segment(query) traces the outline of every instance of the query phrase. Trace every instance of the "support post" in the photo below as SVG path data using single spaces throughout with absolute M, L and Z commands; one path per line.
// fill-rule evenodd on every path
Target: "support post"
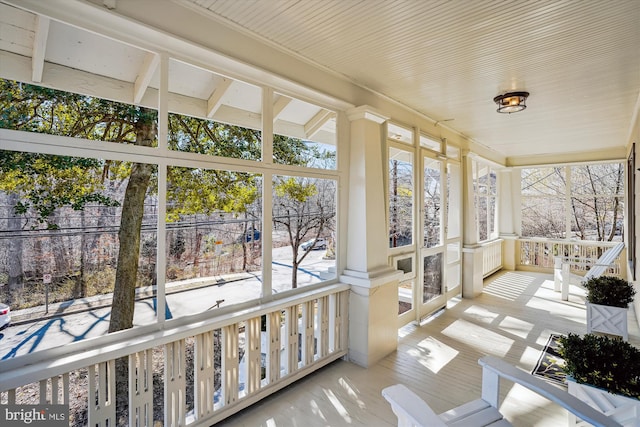
M 478 246 L 478 234 L 475 213 L 473 173 L 473 160 L 468 152 L 463 152 L 463 214 L 464 228 L 463 241 L 462 290 L 462 296 L 465 298 L 473 298 L 477 296 L 482 292 L 483 286 L 483 260 L 482 247 Z
M 350 123 L 350 145 L 349 186 L 347 268 L 341 277 L 342 281 L 352 285 L 349 306 L 349 359 L 362 366 L 370 366 L 397 349 L 397 337 L 398 283 L 402 273 L 389 266 L 387 258 L 387 234 L 381 231 L 387 229 L 383 171 L 385 171 L 383 155 L 384 139 L 384 122 L 388 119 L 368 106 L 361 106 L 347 112 Z

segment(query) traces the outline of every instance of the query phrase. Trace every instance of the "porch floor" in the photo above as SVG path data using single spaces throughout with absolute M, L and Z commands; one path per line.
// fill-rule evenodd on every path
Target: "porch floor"
M 551 333 L 585 333 L 584 292 L 579 288 L 571 286 L 569 301 L 561 301 L 560 294 L 553 291 L 552 275 L 517 271 L 502 271 L 485 280 L 484 294 L 474 299 L 453 298 L 446 309 L 422 325 L 407 325 L 399 330 L 398 350 L 368 369 L 345 361 L 338 361 L 307 377 L 218 424 L 222 426 L 308 427 L 321 426 L 396 426 L 398 421 L 380 392 L 384 387 L 402 382 L 423 398 L 438 414 L 480 396 L 481 370 L 476 361 L 485 354 L 497 356 L 529 372 L 533 369 Z M 567 411 L 519 386 L 503 381 L 501 412 L 516 426 L 567 426 Z M 640 332 L 632 308 L 629 314 L 630 342 L 640 347 Z

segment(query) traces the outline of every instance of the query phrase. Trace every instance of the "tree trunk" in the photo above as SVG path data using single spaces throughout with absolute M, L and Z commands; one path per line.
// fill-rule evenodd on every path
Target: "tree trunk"
M 135 291 L 139 262 L 141 239 L 141 229 L 144 210 L 144 201 L 154 167 L 149 164 L 133 163 L 123 202 L 120 227 L 118 235 L 119 239 L 119 248 L 117 266 L 109 328 L 109 333 L 133 327 L 133 320 L 135 300 Z M 146 120 L 141 120 L 136 124 L 137 138 L 137 145 L 150 146 L 154 135 L 154 129 L 153 122 Z
M 87 241 L 87 237 L 86 233 L 82 233 L 80 240 L 80 274 L 77 285 L 77 295 L 75 296 L 82 298 L 87 297 L 87 285 L 86 281 L 87 259 L 87 254 L 88 248 Z M 82 230 L 86 230 L 86 211 L 82 209 L 81 214 L 81 224 Z
M 297 275 L 299 264 L 295 255 L 292 264 L 292 289 L 296 289 L 297 287 Z
M 135 304 L 135 293 L 139 263 L 141 243 L 141 230 L 144 211 L 144 201 L 153 171 L 153 165 L 140 163 L 133 163 L 123 202 L 119 233 L 119 249 L 109 329 L 109 333 L 133 327 L 133 320 Z M 123 415 L 128 407 L 128 358 L 124 357 L 116 360 L 116 412 Z M 136 124 L 136 145 L 151 146 L 154 135 L 154 123 L 149 118 L 148 110 L 142 110 L 143 114 Z M 117 425 L 126 425 L 128 414 L 118 418 Z
M 9 239 L 8 273 L 8 295 L 9 299 L 8 303 L 12 303 L 15 295 L 15 291 L 23 282 L 24 275 L 22 262 L 23 242 L 21 238 Z M 8 231 L 20 231 L 22 221 L 19 215 L 16 215 L 14 208 L 19 199 L 18 194 L 11 193 L 8 198 L 8 225 Z

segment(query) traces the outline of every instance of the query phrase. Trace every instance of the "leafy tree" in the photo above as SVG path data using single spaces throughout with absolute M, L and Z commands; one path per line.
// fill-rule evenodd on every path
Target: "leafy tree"
M 4 112 L 1 117 L 0 126 L 5 128 L 89 139 L 149 146 L 155 144 L 155 132 L 156 112 L 149 109 L 121 104 L 97 98 L 2 80 L 0 103 Z M 0 177 L 4 191 L 19 191 L 22 201 L 15 206 L 16 213 L 25 213 L 31 207 L 37 214 L 37 221 L 46 224 L 47 228 L 57 228 L 52 215 L 57 208 L 68 206 L 81 211 L 91 202 L 114 207 L 118 202 L 102 195 L 101 184 L 109 173 L 110 163 L 97 160 L 12 152 L 3 152 L 4 161 L 0 165 Z M 129 168 L 128 180 L 123 201 L 119 237 L 120 242 L 109 332 L 132 327 L 133 322 L 133 310 L 139 257 L 131 254 L 140 254 L 140 233 L 144 208 L 144 201 L 155 166 L 150 164 L 132 163 Z
M 82 210 L 87 204 L 98 203 L 107 206 L 117 206 L 118 202 L 103 195 L 98 173 L 105 163 L 99 160 L 78 158 L 66 156 L 54 156 L 46 154 L 0 151 L 0 190 L 9 193 L 17 193 L 21 195 L 15 206 L 15 214 L 25 214 L 30 209 L 35 210 L 37 224 L 32 224 L 30 228 L 36 228 L 40 223 L 51 229 L 56 229 L 58 225 L 50 221 L 55 210 L 61 206 L 68 206 L 76 210 Z
M 23 216 L 28 212 L 35 212 L 36 222 L 32 227 L 57 229 L 55 211 L 66 206 L 82 212 L 88 205 L 121 206 L 121 217 L 118 231 L 119 245 L 109 332 L 132 328 L 136 285 L 141 251 L 148 256 L 151 252 L 150 241 L 140 242 L 145 200 L 157 187 L 157 166 L 152 164 L 119 162 L 31 153 L 0 151 L 0 190 L 10 194 L 18 194 L 13 214 Z M 0 127 L 10 129 L 150 147 L 157 146 L 157 111 L 145 108 L 0 79 Z M 168 167 L 167 198 L 172 202 L 167 208 L 167 221 L 175 221 L 184 216 L 221 212 L 249 215 L 248 208 L 258 200 L 260 176 L 247 173 L 200 168 Z M 260 160 L 262 150 L 259 131 L 173 114 L 169 114 L 169 147 L 174 150 L 248 160 Z M 274 162 L 306 166 L 318 153 L 311 150 L 300 140 L 277 136 L 274 142 Z M 105 195 L 103 183 L 111 178 L 126 181 L 124 196 L 121 201 Z M 125 360 L 118 360 L 116 390 L 125 390 L 127 386 L 127 366 Z M 306 186 L 298 188 L 292 181 L 282 190 L 300 204 L 303 194 L 311 194 Z M 126 393 L 117 392 L 118 406 L 126 405 Z M 324 222 L 315 226 L 319 233 L 324 228 Z M 174 252 L 179 254 L 182 249 L 173 247 Z
M 88 205 L 121 206 L 122 213 L 118 236 L 120 242 L 116 274 L 110 332 L 132 327 L 136 283 L 141 245 L 141 231 L 145 197 L 156 189 L 156 165 L 118 162 L 6 151 L 0 154 L 0 190 L 21 195 L 14 209 L 16 214 L 36 213 L 36 226 L 56 229 L 57 225 L 53 214 L 58 208 L 67 207 L 82 211 Z M 157 145 L 156 127 L 157 111 L 71 93 L 8 81 L 0 79 L 0 127 L 4 128 L 152 147 Z M 259 197 L 259 176 L 246 173 L 197 168 L 169 167 L 168 172 L 168 200 L 173 202 L 167 208 L 167 221 L 175 221 L 184 216 L 220 212 L 249 215 L 248 209 Z M 259 131 L 173 114 L 169 114 L 169 146 L 173 150 L 259 161 L 261 154 L 261 144 Z M 306 166 L 313 159 L 322 159 L 323 155 L 300 140 L 277 135 L 274 139 L 274 162 Z M 111 177 L 127 181 L 124 198 L 117 200 L 104 195 L 103 183 Z

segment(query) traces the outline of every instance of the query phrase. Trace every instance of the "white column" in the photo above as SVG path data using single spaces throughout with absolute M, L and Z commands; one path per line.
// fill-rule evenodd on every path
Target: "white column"
M 462 161 L 463 169 L 463 215 L 464 227 L 463 231 L 462 278 L 462 296 L 465 298 L 473 298 L 477 296 L 482 292 L 483 286 L 483 266 L 482 249 L 478 244 L 478 234 L 475 213 L 475 209 L 473 185 L 473 161 L 468 152 L 464 152 Z
M 569 240 L 572 235 L 572 225 L 573 219 L 572 212 L 573 212 L 571 200 L 571 184 L 572 180 L 571 175 L 571 166 L 564 166 L 565 174 L 565 195 L 566 193 L 565 202 L 565 240 Z
M 346 268 L 340 280 L 353 286 L 349 306 L 349 360 L 366 367 L 374 364 L 388 354 L 397 349 L 397 337 L 398 283 L 402 273 L 389 266 L 387 258 L 388 237 L 386 219 L 386 207 L 383 174 L 385 170 L 383 156 L 384 138 L 383 123 L 388 119 L 368 106 L 361 106 L 347 112 L 350 123 L 349 190 L 347 229 L 348 238 Z
M 262 298 L 270 297 L 273 293 L 272 278 L 272 250 L 273 246 L 272 237 L 272 209 L 263 209 L 262 216 L 262 232 L 261 236 L 262 244 L 262 255 L 263 277 L 262 290 L 261 294 Z M 273 90 L 265 86 L 262 90 L 262 152 L 263 162 L 269 165 L 273 165 Z M 262 194 L 263 200 L 263 206 L 272 206 L 273 188 L 273 175 L 270 171 L 263 174 Z
M 509 270 L 515 270 L 518 262 L 519 253 L 517 242 L 520 233 L 521 203 L 521 176 L 520 169 L 514 169 L 506 168 L 498 171 L 498 217 L 499 237 L 504 240 L 502 253 L 503 255 L 503 268 Z

